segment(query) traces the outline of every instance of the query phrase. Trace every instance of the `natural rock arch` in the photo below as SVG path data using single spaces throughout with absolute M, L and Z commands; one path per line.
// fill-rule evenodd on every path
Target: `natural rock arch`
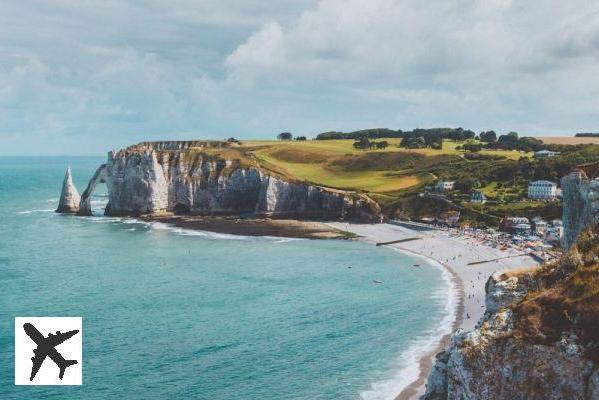
M 89 182 L 85 190 L 81 196 L 78 215 L 85 216 L 92 216 L 91 199 L 93 193 L 96 187 L 97 183 L 102 183 L 106 182 L 107 178 L 106 164 L 102 164 L 96 171 Z

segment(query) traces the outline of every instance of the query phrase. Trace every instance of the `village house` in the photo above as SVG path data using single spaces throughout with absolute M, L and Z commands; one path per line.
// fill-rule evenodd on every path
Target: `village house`
M 480 191 L 476 190 L 471 191 L 470 200 L 471 203 L 484 204 L 486 201 L 487 200 L 485 195 Z
M 438 181 L 435 186 L 435 191 L 439 192 L 443 192 L 452 191 L 454 188 L 455 181 Z
M 537 181 L 531 181 L 528 186 L 528 197 L 532 199 L 545 200 L 554 200 L 557 198 L 558 194 L 557 184 L 553 182 L 545 180 L 541 180 Z
M 534 157 L 538 159 L 548 158 L 551 157 L 557 156 L 561 153 L 558 152 L 546 150 L 541 150 L 534 153 Z
M 532 220 L 532 228 L 535 234 L 536 235 L 540 237 L 544 237 L 546 232 L 548 228 L 548 223 L 545 221 L 540 217 L 534 217 Z
M 500 225 L 500 229 L 506 232 L 514 234 L 530 234 L 531 227 L 529 219 L 525 217 L 506 217 L 501 220 Z

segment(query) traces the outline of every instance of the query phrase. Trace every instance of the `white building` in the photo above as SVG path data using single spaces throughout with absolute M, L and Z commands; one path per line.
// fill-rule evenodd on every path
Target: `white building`
M 532 219 L 532 224 L 534 227 L 534 232 L 537 236 L 542 237 L 544 236 L 548 228 L 548 223 L 541 218 L 540 217 L 536 217 Z
M 560 153 L 558 152 L 546 150 L 541 150 L 534 153 L 534 157 L 538 159 L 553 157 L 559 155 Z
M 559 244 L 561 241 L 563 237 L 563 230 L 564 232 L 563 226 L 554 226 L 552 227 L 548 227 L 546 231 L 545 239 L 547 242 Z
M 476 190 L 473 190 L 471 193 L 470 198 L 470 202 L 473 203 L 484 204 L 486 201 L 487 200 L 485 195 L 480 191 Z
M 507 217 L 506 220 L 510 223 L 514 225 L 523 224 L 530 224 L 530 222 L 528 218 L 524 217 Z
M 528 190 L 528 197 L 532 199 L 553 200 L 557 197 L 557 191 L 558 191 L 556 183 L 544 180 L 538 181 L 533 181 L 529 183 Z
M 453 181 L 438 181 L 435 186 L 435 191 L 440 192 L 445 192 L 453 190 L 455 182 Z

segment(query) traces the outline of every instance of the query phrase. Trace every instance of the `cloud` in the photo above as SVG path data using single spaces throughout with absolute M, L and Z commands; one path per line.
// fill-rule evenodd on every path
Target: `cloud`
M 382 103 L 393 103 L 401 117 L 386 117 L 385 123 L 408 121 L 413 125 L 427 125 L 447 122 L 453 125 L 510 129 L 537 127 L 531 134 L 546 134 L 555 131 L 570 132 L 581 128 L 593 129 L 590 115 L 595 115 L 599 101 L 595 95 L 599 87 L 599 78 L 591 72 L 596 65 L 599 46 L 599 6 L 583 1 L 562 2 L 556 1 L 527 2 L 521 1 L 461 1 L 373 0 L 366 2 L 358 0 L 322 0 L 314 8 L 304 11 L 297 20 L 285 27 L 272 21 L 266 23 L 228 56 L 225 63 L 230 77 L 260 86 L 271 84 L 290 87 L 333 88 L 341 94 L 359 97 L 367 110 Z
M 462 126 L 474 129 L 518 130 L 524 134 L 547 134 L 597 130 L 599 78 L 595 71 L 599 54 L 599 6 L 586 1 L 456 0 L 292 0 L 265 3 L 254 0 L 148 1 L 107 0 L 100 3 L 74 0 L 48 1 L 15 1 L 4 1 L 0 21 L 0 154 L 35 153 L 99 153 L 140 140 L 204 137 L 272 137 L 281 130 L 310 135 L 326 130 L 346 130 L 377 126 L 407 129 L 419 126 Z

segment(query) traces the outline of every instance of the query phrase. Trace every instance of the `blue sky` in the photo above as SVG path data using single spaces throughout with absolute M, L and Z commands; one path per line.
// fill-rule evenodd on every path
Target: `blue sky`
M 568 135 L 582 131 L 599 131 L 599 5 L 596 1 L 436 0 L 280 0 L 273 2 L 250 0 L 152 0 L 52 1 L 3 0 L 0 6 L 0 155 L 49 154 L 99 154 L 143 140 L 212 138 L 273 138 L 280 130 L 311 136 L 326 130 L 353 130 L 371 127 L 402 128 L 445 126 L 505 132 L 513 129 L 525 135 Z

